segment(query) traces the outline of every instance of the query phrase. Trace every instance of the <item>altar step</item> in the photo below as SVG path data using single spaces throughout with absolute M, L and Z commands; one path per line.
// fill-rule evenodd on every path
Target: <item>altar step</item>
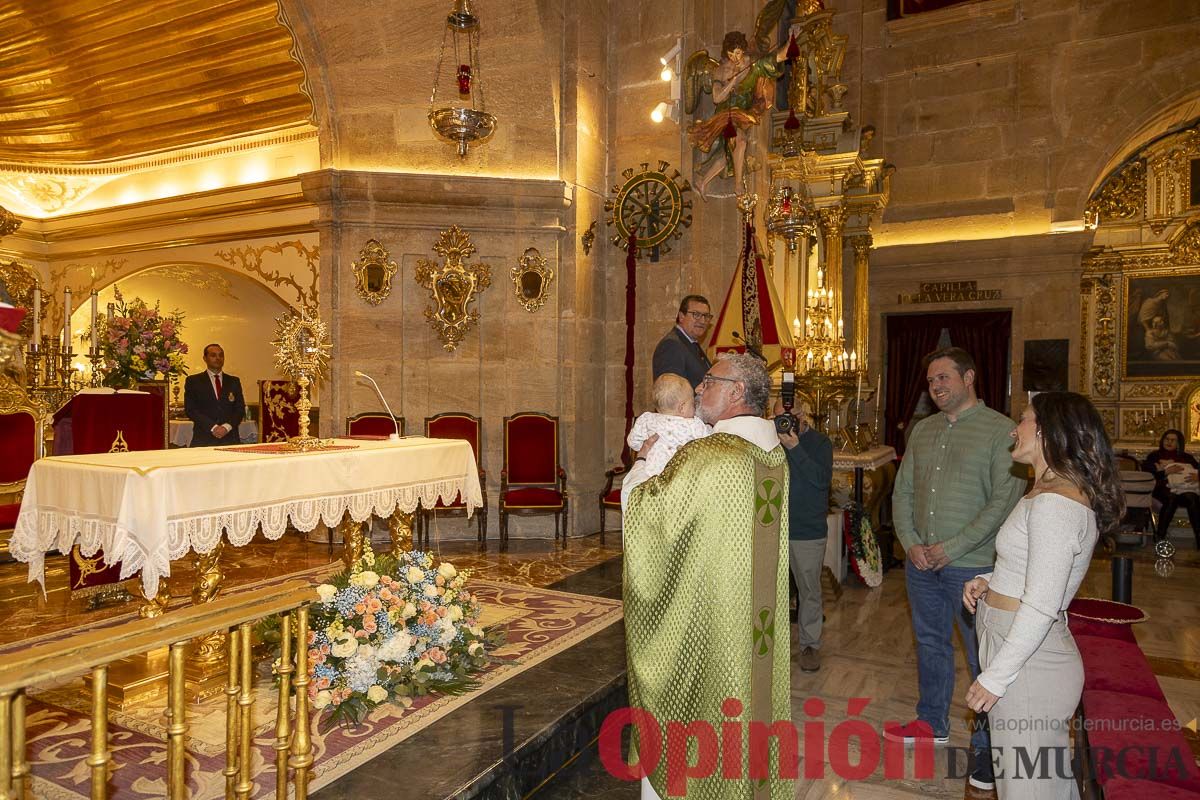
M 616 623 L 494 688 L 310 796 L 317 800 L 364 800 L 371 798 L 406 798 L 470 800 L 518 800 L 562 782 L 570 773 L 592 769 L 595 765 L 579 754 L 596 751 L 594 741 L 607 714 L 626 704 L 624 624 Z M 553 584 L 555 590 L 619 599 L 621 595 L 621 558 L 616 558 Z

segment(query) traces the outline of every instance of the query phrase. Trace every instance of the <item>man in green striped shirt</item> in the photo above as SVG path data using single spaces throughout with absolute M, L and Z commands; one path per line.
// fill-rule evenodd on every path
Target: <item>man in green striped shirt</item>
M 932 738 L 935 743 L 946 743 L 949 735 L 949 713 L 955 678 L 953 636 L 956 623 L 963 635 L 972 679 L 980 672 L 972 617 L 964 612 L 961 599 L 964 583 L 994 565 L 996 532 L 1024 492 L 1026 482 L 1015 473 L 1010 453 L 1013 421 L 980 402 L 975 390 L 976 366 L 971 356 L 959 347 L 938 350 L 926 357 L 929 392 L 940 412 L 915 424 L 896 481 L 893 497 L 893 513 L 896 532 L 906 551 L 906 585 L 917 643 L 919 696 L 915 723 L 885 727 L 885 737 L 911 742 Z M 971 744 L 980 756 L 970 782 L 980 788 L 990 788 L 990 762 L 987 757 L 988 740 L 985 726 L 977 723 Z

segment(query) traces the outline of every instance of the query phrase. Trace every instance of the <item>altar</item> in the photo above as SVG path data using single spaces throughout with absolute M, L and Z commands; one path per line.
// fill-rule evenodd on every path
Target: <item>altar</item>
M 12 556 L 29 565 L 29 581 L 44 582 L 44 555 L 54 550 L 66 553 L 77 543 L 86 557 L 103 550 L 109 560 L 120 560 L 122 580 L 141 570 L 142 589 L 148 600 L 158 594 L 160 581 L 170 576 L 171 562 L 193 552 L 201 556 L 218 553 L 223 539 L 236 548 L 249 542 L 260 529 L 269 540 L 279 539 L 290 525 L 301 532 L 311 531 L 321 522 L 332 528 L 349 519 L 356 529 L 371 517 L 390 518 L 397 512 L 412 513 L 418 506 L 431 507 L 440 499 L 449 503 L 461 492 L 469 513 L 483 503 L 473 450 L 467 441 L 411 437 L 397 441 L 336 439 L 331 448 L 303 453 L 283 451 L 279 444 L 114 453 L 46 458 L 38 461 L 30 472 L 11 544 Z

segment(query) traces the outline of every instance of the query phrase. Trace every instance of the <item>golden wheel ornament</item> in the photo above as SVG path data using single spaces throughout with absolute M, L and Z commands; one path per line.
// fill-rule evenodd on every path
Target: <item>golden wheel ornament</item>
M 280 371 L 296 382 L 299 387 L 300 400 L 296 403 L 299 416 L 299 435 L 289 439 L 286 445 L 287 449 L 301 451 L 325 449 L 332 445 L 333 439 L 321 439 L 309 435 L 311 403 L 309 397 L 309 386 L 315 380 L 323 380 L 327 375 L 331 345 L 328 328 L 319 318 L 310 314 L 310 310 L 306 308 L 297 313 L 290 312 L 277 320 L 276 338 L 272 343 L 276 349 L 275 360 Z
M 684 229 L 692 224 L 692 201 L 684 196 L 692 191 L 687 179 L 680 184 L 681 173 L 671 168 L 668 162 L 660 160 L 656 168 L 651 168 L 648 162 L 641 163 L 637 169 L 628 168 L 622 172 L 623 183 L 612 190 L 615 196 L 606 201 L 605 210 L 610 213 L 607 222 L 616 229 L 611 241 L 619 247 L 627 247 L 631 233 L 636 233 L 639 255 L 649 254 L 652 261 L 671 250 L 671 242 L 682 237 Z

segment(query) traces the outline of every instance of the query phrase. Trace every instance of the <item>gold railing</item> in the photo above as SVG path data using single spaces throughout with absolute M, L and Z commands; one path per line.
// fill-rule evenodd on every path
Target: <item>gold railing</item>
M 275 749 L 277 800 L 289 798 L 288 773 L 290 767 L 296 800 L 306 799 L 312 761 L 308 691 L 308 605 L 318 598 L 311 583 L 293 580 L 279 586 L 244 592 L 154 618 L 138 620 L 100 631 L 81 634 L 0 658 L 0 800 L 23 800 L 30 796 L 31 769 L 26 757 L 25 692 L 35 685 L 52 684 L 91 673 L 91 751 L 86 763 L 91 768 L 91 800 L 108 798 L 111 755 L 108 747 L 107 692 L 108 667 L 114 662 L 168 646 L 169 677 L 167 707 L 167 795 L 170 800 L 186 800 L 185 739 L 188 730 L 184 670 L 190 641 L 217 631 L 228 631 L 228 676 L 226 688 L 226 798 L 247 799 L 254 787 L 251 756 L 254 704 L 252 642 L 252 623 L 266 617 L 282 614 Z M 296 698 L 294 719 L 289 715 L 292 690 Z

